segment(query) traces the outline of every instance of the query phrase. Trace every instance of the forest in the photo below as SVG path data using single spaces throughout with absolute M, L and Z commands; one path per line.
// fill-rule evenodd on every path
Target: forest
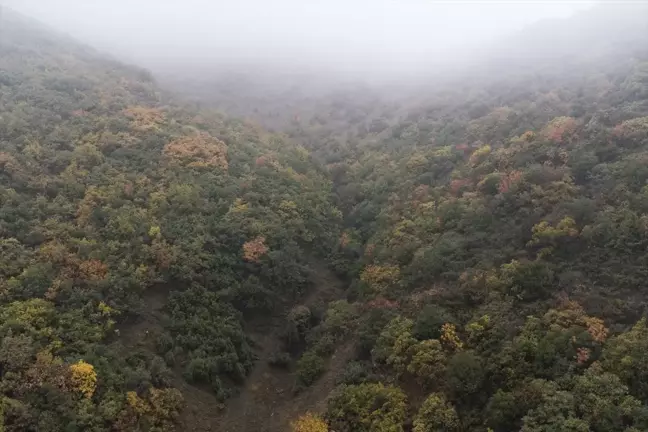
M 615 21 L 600 34 L 605 7 L 578 16 L 580 44 L 536 53 L 518 62 L 497 58 L 475 70 L 412 90 L 386 92 L 360 85 L 309 94 L 308 81 L 288 92 L 248 76 L 182 78 L 125 64 L 10 10 L 2 16 L 0 50 L 0 432 L 218 431 L 229 432 L 648 432 L 648 299 L 648 88 L 648 20 Z M 553 29 L 558 36 L 576 23 L 568 20 Z

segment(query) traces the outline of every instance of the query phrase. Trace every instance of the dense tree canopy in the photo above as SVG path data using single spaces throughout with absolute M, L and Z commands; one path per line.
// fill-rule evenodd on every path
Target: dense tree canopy
M 315 166 L 304 148 L 252 126 L 214 113 L 192 111 L 165 99 L 148 72 L 122 65 L 12 14 L 3 18 L 0 45 L 0 251 L 0 334 L 2 338 L 0 362 L 4 430 L 165 430 L 171 427 L 182 405 L 182 395 L 173 389 L 173 369 L 189 382 L 206 386 L 223 400 L 243 381 L 256 360 L 243 327 L 243 314 L 256 310 L 270 310 L 309 289 L 308 254 L 324 256 L 335 251 L 341 215 L 330 202 L 331 184 Z M 162 297 L 165 319 L 141 332 L 137 323 L 150 318 L 151 304 Z
M 163 431 L 176 429 L 191 391 L 209 392 L 217 402 L 209 410 L 227 407 L 243 387 L 259 393 L 254 402 L 273 405 L 277 397 L 293 397 L 301 412 L 285 424 L 296 431 L 400 432 L 461 431 L 469 432 L 550 431 L 637 432 L 648 430 L 648 330 L 646 325 L 648 244 L 648 37 L 640 28 L 608 29 L 607 41 L 564 55 L 563 50 L 530 57 L 528 62 L 491 62 L 477 78 L 472 72 L 395 96 L 363 87 L 310 99 L 307 92 L 251 96 L 213 85 L 201 96 L 203 105 L 221 107 L 224 100 L 234 103 L 238 114 L 264 116 L 281 134 L 213 111 L 185 106 L 161 89 L 148 71 L 126 66 L 9 13 L 0 41 L 0 431 Z M 261 374 L 292 382 L 291 396 L 268 393 L 249 381 L 262 362 L 270 364 Z M 317 263 L 332 268 L 344 283 L 339 291 L 317 280 Z M 259 335 L 274 346 L 259 348 Z M 190 96 L 196 88 L 176 87 Z

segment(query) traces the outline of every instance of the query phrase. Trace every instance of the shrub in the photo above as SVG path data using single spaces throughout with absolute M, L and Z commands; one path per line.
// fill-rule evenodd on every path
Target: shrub
M 338 383 L 343 384 L 347 384 L 351 385 L 360 384 L 366 381 L 369 376 L 369 372 L 368 368 L 363 363 L 354 361 L 349 363 L 345 368 L 342 373 L 338 378 Z
M 306 351 L 297 363 L 297 382 L 300 387 L 307 387 L 313 384 L 325 371 L 325 361 L 313 351 Z

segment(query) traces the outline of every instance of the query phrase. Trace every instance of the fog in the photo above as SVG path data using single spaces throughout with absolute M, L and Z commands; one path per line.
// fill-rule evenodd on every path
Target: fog
M 540 20 L 567 17 L 578 11 L 592 7 L 591 1 L 496 1 L 372 0 L 61 0 L 4 0 L 4 4 L 96 47 L 155 70 L 163 67 L 188 68 L 208 67 L 212 65 L 270 65 L 292 69 L 307 69 L 370 76 L 409 72 L 448 65 L 478 56 L 494 42 Z

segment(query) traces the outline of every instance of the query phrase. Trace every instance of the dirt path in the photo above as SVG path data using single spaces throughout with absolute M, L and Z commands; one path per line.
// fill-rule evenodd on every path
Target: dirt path
M 204 432 L 219 431 L 220 409 L 222 404 L 212 393 L 188 384 L 186 381 L 176 374 L 172 385 L 183 393 L 185 407 L 182 412 L 177 430 L 191 432 Z
M 180 371 L 174 371 L 172 385 L 183 393 L 185 404 L 178 426 L 178 432 L 283 432 L 289 430 L 290 421 L 307 411 L 324 412 L 326 397 L 335 385 L 336 374 L 353 355 L 353 345 L 349 343 L 339 347 L 329 361 L 328 371 L 310 388 L 298 394 L 294 393 L 295 375 L 292 371 L 271 367 L 268 363 L 269 358 L 282 344 L 277 335 L 285 315 L 285 311 L 277 315 L 257 322 L 249 334 L 256 346 L 257 362 L 238 395 L 233 396 L 224 404 L 218 401 L 212 393 L 187 383 L 183 378 Z M 169 286 L 157 286 L 147 292 L 143 301 L 144 308 L 135 322 L 124 322 L 118 326 L 113 344 L 114 349 L 125 353 L 141 349 L 154 353 L 156 337 L 163 331 L 164 310 L 170 291 Z M 308 306 L 340 299 L 344 292 L 344 284 L 321 262 L 314 260 L 311 264 L 313 286 L 299 303 Z
M 152 353 L 156 352 L 155 341 L 163 331 L 163 323 L 164 317 L 163 308 L 167 303 L 171 287 L 162 285 L 152 288 L 144 294 L 143 303 L 145 309 L 139 313 L 139 319 L 135 322 L 125 322 L 120 324 L 117 329 L 113 348 L 125 353 L 142 349 Z M 181 415 L 178 428 L 179 431 L 207 432 L 218 430 L 219 408 L 222 405 L 212 393 L 191 385 L 184 380 L 180 371 L 174 371 L 171 385 L 182 392 L 185 406 Z
M 288 430 L 291 421 L 306 411 L 323 412 L 326 398 L 335 385 L 336 374 L 353 355 L 353 347 L 350 343 L 342 346 L 332 356 L 327 373 L 310 388 L 298 394 L 293 393 L 295 377 L 293 372 L 271 367 L 268 363 L 268 359 L 281 343 L 276 334 L 277 323 L 283 318 L 276 316 L 264 331 L 251 335 L 259 347 L 257 364 L 247 380 L 239 395 L 228 401 L 219 426 L 213 430 L 221 432 L 283 432 Z M 311 264 L 314 286 L 300 303 L 309 306 L 321 302 L 326 303 L 340 298 L 344 291 L 344 285 L 327 267 L 317 261 Z

